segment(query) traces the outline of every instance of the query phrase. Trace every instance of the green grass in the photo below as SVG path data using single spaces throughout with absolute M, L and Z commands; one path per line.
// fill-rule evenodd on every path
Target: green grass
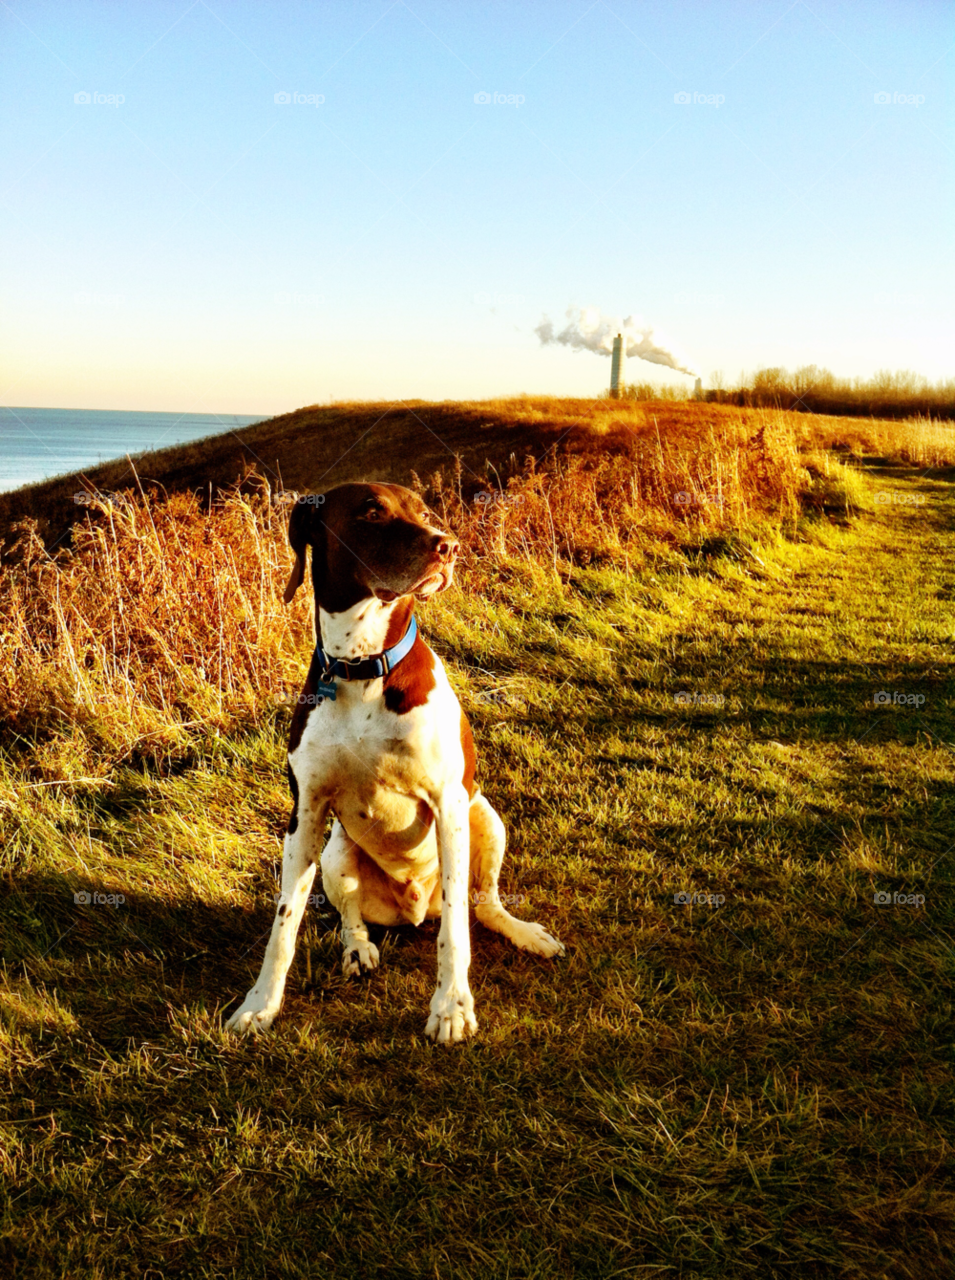
M 933 1277 L 953 1274 L 953 1026 L 955 508 L 949 483 L 885 470 L 850 486 L 867 508 L 851 521 L 806 520 L 797 540 L 728 538 L 656 554 L 640 572 L 500 565 L 486 602 L 457 589 L 422 612 L 476 730 L 482 785 L 508 824 L 510 849 L 500 887 L 569 946 L 563 961 L 538 962 L 474 924 L 472 969 L 479 1038 L 449 1052 L 422 1037 L 435 975 L 436 926 L 377 931 L 383 966 L 370 981 L 342 980 L 334 915 L 310 908 L 280 1019 L 269 1036 L 237 1041 L 222 1032 L 222 1011 L 247 990 L 261 963 L 288 804 L 283 774 L 286 713 L 229 740 L 201 730 L 162 769 L 118 764 L 105 781 L 47 786 L 50 763 L 84 777 L 87 761 L 72 756 L 69 728 L 44 743 L 41 771 L 13 743 L 2 757 L 2 1066 L 5 1076 L 1 1261 L 22 1276 L 461 1277 Z M 77 890 L 124 894 L 125 905 L 73 905 Z M 925 895 L 924 904 L 875 905 L 875 892 Z M 924 695 L 924 704 L 875 704 L 877 692 Z M 680 892 L 723 896 L 721 905 L 675 903 Z

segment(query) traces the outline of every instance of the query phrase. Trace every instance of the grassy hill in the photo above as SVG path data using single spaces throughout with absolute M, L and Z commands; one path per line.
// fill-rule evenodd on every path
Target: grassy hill
M 947 448 L 955 427 L 940 423 L 903 424 L 686 403 L 528 397 L 476 402 L 347 403 L 306 407 L 279 417 L 197 441 L 110 462 L 0 495 L 0 542 L 12 543 L 13 525 L 26 518 L 36 521 L 36 531 L 47 547 L 60 543 L 88 508 L 75 500 L 78 493 L 111 495 L 156 486 L 168 494 L 193 490 L 207 497 L 231 486 L 253 467 L 273 490 L 319 491 L 345 481 L 364 478 L 410 484 L 414 473 L 426 479 L 437 469 L 449 470 L 460 459 L 464 491 L 470 495 L 485 484 L 490 467 L 507 477 L 521 471 L 527 458 L 543 459 L 551 448 L 570 453 L 606 447 L 634 435 L 657 436 L 680 446 L 710 432 L 735 438 L 743 431 L 752 436 L 768 421 L 780 423 L 803 450 L 835 447 L 856 453 L 898 451 L 900 460 L 938 462 L 932 449 Z
M 0 576 L 0 1069 L 5 1100 L 0 1118 L 0 1258 L 12 1274 L 51 1276 L 497 1276 L 915 1277 L 948 1275 L 955 1245 L 951 991 L 955 942 L 955 516 L 952 429 L 687 405 L 680 412 L 593 404 L 570 450 L 536 459 L 535 413 L 554 431 L 565 402 L 519 401 L 505 413 L 518 461 L 497 480 L 450 464 L 425 492 L 464 545 L 461 581 L 419 613 L 475 728 L 481 785 L 506 820 L 510 843 L 500 889 L 569 944 L 564 961 L 537 962 L 473 924 L 472 978 L 480 1035 L 454 1052 L 436 1051 L 422 1036 L 435 970 L 436 926 L 376 931 L 383 968 L 364 984 L 341 979 L 334 912 L 309 908 L 282 1015 L 268 1037 L 236 1042 L 221 1023 L 256 974 L 271 918 L 288 802 L 283 770 L 290 709 L 313 643 L 306 592 L 285 609 L 286 513 L 266 473 L 199 503 L 199 483 L 83 508 L 70 546 L 51 558 L 34 530 Z
M 506 465 L 512 452 L 543 455 L 552 444 L 568 444 L 575 433 L 585 434 L 599 415 L 599 403 L 591 400 L 501 401 L 471 403 L 350 403 L 307 407 L 245 428 L 135 456 L 133 468 L 125 458 L 91 468 L 80 475 L 68 475 L 0 495 L 0 533 L 23 516 L 37 520 L 39 533 L 49 545 L 84 513 L 73 496 L 84 489 L 109 494 L 135 487 L 135 474 L 145 486 L 161 484 L 166 492 L 224 490 L 253 467 L 275 489 L 315 491 L 362 477 L 408 484 L 414 471 L 423 476 L 452 464 L 456 455 L 476 480 L 485 474 L 489 462 L 499 469 Z

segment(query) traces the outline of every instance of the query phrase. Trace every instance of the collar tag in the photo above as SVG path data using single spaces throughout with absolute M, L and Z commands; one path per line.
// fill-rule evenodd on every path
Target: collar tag
M 316 694 L 333 701 L 336 700 L 336 685 L 333 681 L 329 682 L 323 680 L 319 680 L 316 685 Z

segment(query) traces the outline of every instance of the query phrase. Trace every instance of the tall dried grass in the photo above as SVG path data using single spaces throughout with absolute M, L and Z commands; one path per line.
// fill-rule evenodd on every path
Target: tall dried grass
M 154 757 L 182 743 L 181 731 L 196 725 L 222 729 L 257 716 L 264 702 L 301 677 L 296 655 L 311 637 L 310 609 L 304 594 L 287 608 L 280 599 L 287 568 L 287 510 L 263 480 L 248 476 L 205 511 L 197 495 L 126 490 L 118 502 L 92 497 L 87 517 L 75 530 L 73 548 L 49 557 L 30 522 L 22 529 L 18 558 L 7 567 L 0 588 L 0 696 L 7 728 L 24 733 L 69 727 L 96 741 L 105 757 L 127 754 L 134 741 Z
M 791 524 L 799 515 L 801 495 L 812 485 L 812 477 L 801 465 L 793 432 L 780 414 L 763 413 L 754 432 L 753 415 L 685 422 L 626 408 L 594 413 L 589 438 L 572 437 L 564 454 L 551 453 L 542 461 L 512 458 L 512 472 L 479 491 L 459 467 L 449 480 L 439 473 L 418 485 L 444 521 L 453 528 L 474 559 L 482 563 L 509 556 L 586 565 L 619 558 L 653 542 L 687 543 L 724 530 L 743 530 L 768 521 Z
M 787 414 L 800 450 L 815 449 L 833 450 L 858 456 L 878 456 L 901 464 L 936 469 L 952 467 L 955 463 L 955 423 L 917 416 L 901 421 L 846 417 L 830 418 L 805 414 Z
M 206 734 L 257 720 L 297 686 L 312 639 L 311 602 L 305 591 L 287 608 L 280 598 L 291 563 L 286 534 L 288 495 L 274 492 L 264 478 L 250 476 L 205 506 L 197 496 L 134 488 L 112 503 L 93 498 L 70 548 L 50 557 L 29 521 L 20 529 L 19 553 L 6 564 L 0 586 L 0 693 L 3 727 L 31 743 L 85 739 L 93 750 L 82 754 L 106 771 L 119 759 L 170 759 L 188 743 L 191 729 Z M 592 405 L 587 435 L 570 431 L 580 423 L 580 402 L 567 403 L 569 453 L 513 460 L 507 475 L 486 480 L 463 471 L 431 477 L 421 488 L 440 517 L 463 541 L 466 591 L 493 591 L 495 566 L 514 557 L 552 567 L 622 559 L 652 544 L 686 545 L 721 532 L 792 523 L 820 483 L 832 488 L 832 475 L 801 466 L 799 449 L 832 447 L 842 428 L 772 411 L 702 414 L 696 406 L 672 406 L 666 419 L 641 406 Z M 893 441 L 920 465 L 945 453 L 945 440 L 926 424 L 863 424 L 853 421 L 884 452 Z M 508 403 L 516 421 L 546 412 L 552 422 L 560 407 L 528 398 Z M 43 776 L 64 766 L 56 751 L 33 751 L 34 770 Z

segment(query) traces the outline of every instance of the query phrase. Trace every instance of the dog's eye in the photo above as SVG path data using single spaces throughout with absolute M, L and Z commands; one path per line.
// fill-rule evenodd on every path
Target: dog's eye
M 379 506 L 371 506 L 364 513 L 364 518 L 371 520 L 377 520 L 381 518 L 382 510 Z

